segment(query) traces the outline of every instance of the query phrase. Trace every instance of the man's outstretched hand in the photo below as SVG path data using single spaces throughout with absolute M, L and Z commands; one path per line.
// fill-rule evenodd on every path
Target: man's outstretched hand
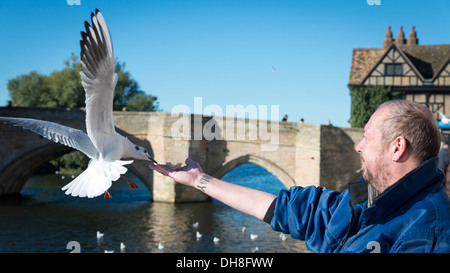
M 204 173 L 200 165 L 196 162 L 189 158 L 184 161 L 186 165 L 175 170 L 169 169 L 166 165 L 158 164 L 149 164 L 149 168 L 158 172 L 173 179 L 177 182 L 183 184 L 187 186 L 194 186 L 197 179 L 199 179 Z
M 229 206 L 262 220 L 264 217 L 270 205 L 276 197 L 275 195 L 265 192 L 226 182 L 208 175 L 204 173 L 200 165 L 189 158 L 185 160 L 186 165 L 175 170 L 171 170 L 167 165 L 155 164 L 150 164 L 149 168 L 169 177 L 184 185 L 193 187 L 199 190 L 213 198 L 220 201 Z

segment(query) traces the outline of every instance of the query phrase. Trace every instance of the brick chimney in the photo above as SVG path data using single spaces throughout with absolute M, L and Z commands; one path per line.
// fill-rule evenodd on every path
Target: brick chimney
M 393 41 L 393 36 L 391 31 L 391 27 L 389 25 L 384 39 L 384 47 L 386 48 L 390 46 L 394 40 Z
M 397 38 L 396 36 L 395 43 L 398 45 L 402 45 L 406 43 L 406 38 L 405 40 L 403 29 L 401 25 L 399 28 L 398 34 L 397 32 Z
M 418 45 L 418 41 L 417 36 L 415 29 L 415 28 L 413 25 L 410 33 L 409 36 L 409 38 L 407 40 L 407 44 L 410 45 Z

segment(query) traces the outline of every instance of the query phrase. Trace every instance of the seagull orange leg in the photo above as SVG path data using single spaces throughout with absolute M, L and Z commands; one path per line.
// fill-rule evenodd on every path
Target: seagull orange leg
M 105 192 L 104 199 L 108 198 L 112 198 L 112 197 L 107 189 Z
M 132 181 L 121 175 L 121 179 L 122 177 L 128 184 L 131 190 L 135 189 L 139 189 L 139 187 L 132 182 Z

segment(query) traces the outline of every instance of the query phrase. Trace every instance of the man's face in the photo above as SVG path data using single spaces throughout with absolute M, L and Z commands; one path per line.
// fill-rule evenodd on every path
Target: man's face
M 390 171 L 388 167 L 388 154 L 382 138 L 381 125 L 388 109 L 381 108 L 374 113 L 364 128 L 364 137 L 358 144 L 355 149 L 360 154 L 362 162 L 363 174 L 364 179 L 370 183 L 372 187 L 381 192 L 388 186 L 388 180 L 390 175 Z

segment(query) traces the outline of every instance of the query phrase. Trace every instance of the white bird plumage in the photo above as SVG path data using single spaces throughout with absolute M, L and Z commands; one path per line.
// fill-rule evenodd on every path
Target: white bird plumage
M 97 240 L 98 244 L 99 243 L 103 240 L 104 236 L 104 233 L 102 233 L 99 231 L 98 230 L 96 234 Z
M 95 13 L 91 13 L 92 26 L 85 21 L 86 32 L 81 32 L 82 39 L 80 43 L 81 49 L 81 68 L 80 75 L 86 95 L 86 126 L 87 134 L 80 130 L 72 128 L 51 122 L 32 119 L 0 117 L 0 121 L 8 122 L 32 131 L 46 138 L 78 150 L 86 154 L 91 160 L 86 170 L 62 189 L 67 195 L 92 198 L 105 193 L 105 198 L 110 196 L 108 190 L 114 181 L 120 178 L 128 169 L 123 165 L 131 164 L 134 160 L 120 160 L 124 158 L 129 158 L 154 161 L 149 155 L 146 149 L 133 143 L 125 137 L 117 133 L 114 128 L 113 115 L 113 100 L 114 90 L 117 80 L 111 37 L 105 19 L 97 9 Z M 131 181 L 127 180 L 131 188 L 136 187 Z
M 443 113 L 438 110 L 435 111 L 441 116 L 441 122 L 445 124 L 449 123 L 450 121 Z

